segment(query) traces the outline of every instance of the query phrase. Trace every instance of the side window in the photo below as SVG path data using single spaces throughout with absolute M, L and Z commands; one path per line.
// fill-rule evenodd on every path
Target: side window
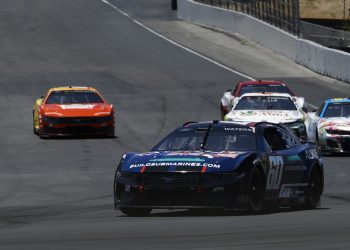
M 266 128 L 264 132 L 264 137 L 271 150 L 274 151 L 284 150 L 288 148 L 283 138 L 281 133 L 276 128 L 270 127 L 272 128 Z
M 283 139 L 286 146 L 286 148 L 292 148 L 296 146 L 297 144 L 298 146 L 298 142 L 293 135 L 292 135 L 287 131 L 280 129 L 278 129 L 278 132 L 281 134 L 282 138 Z
M 323 103 L 319 108 L 316 113 L 316 117 L 317 115 L 319 117 L 322 112 L 323 109 L 325 105 L 325 103 Z

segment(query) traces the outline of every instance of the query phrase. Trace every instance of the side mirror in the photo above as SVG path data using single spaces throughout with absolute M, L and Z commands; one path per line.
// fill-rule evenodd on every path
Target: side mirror
M 313 109 L 312 112 L 317 112 L 317 109 Z
M 45 98 L 43 97 L 45 96 L 40 96 L 41 99 Z

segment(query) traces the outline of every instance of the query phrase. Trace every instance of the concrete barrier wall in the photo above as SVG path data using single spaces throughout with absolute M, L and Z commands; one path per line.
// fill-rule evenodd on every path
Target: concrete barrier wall
M 277 53 L 287 57 L 297 63 L 309 68 L 317 73 L 341 80 L 346 82 L 350 82 L 350 54 L 348 53 L 328 48 L 307 40 L 301 39 L 260 20 L 245 14 L 198 3 L 191 0 L 178 0 L 178 18 L 198 24 L 217 28 L 231 32 L 240 34 L 272 50 Z

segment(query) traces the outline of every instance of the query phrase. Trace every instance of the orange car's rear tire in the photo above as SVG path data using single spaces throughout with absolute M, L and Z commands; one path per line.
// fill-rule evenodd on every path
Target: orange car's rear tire
M 42 129 L 39 128 L 38 133 L 40 139 L 47 139 L 49 136 L 42 132 Z

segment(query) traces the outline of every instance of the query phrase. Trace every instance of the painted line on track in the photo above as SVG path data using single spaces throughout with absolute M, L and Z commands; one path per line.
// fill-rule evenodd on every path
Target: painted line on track
M 220 63 L 189 48 L 180 44 L 161 34 L 150 28 L 137 20 L 132 18 L 129 14 L 123 11 L 113 4 L 106 0 L 100 0 L 111 7 L 123 15 L 131 19 L 134 23 L 138 25 L 157 36 L 176 46 L 181 48 L 188 52 L 189 52 L 218 66 L 224 69 L 241 76 L 250 80 L 255 80 L 254 78 L 243 73 L 239 72 Z
M 100 0 L 121 14 L 132 20 L 134 23 L 145 29 L 155 35 L 178 47 L 205 60 L 206 60 L 226 70 L 250 80 L 256 80 L 256 79 L 250 76 L 235 70 L 216 61 L 191 49 L 174 41 L 150 28 L 139 21 L 133 18 L 127 13 L 122 10 L 115 5 L 106 0 Z M 319 108 L 311 103 L 307 103 L 311 108 L 315 109 Z

